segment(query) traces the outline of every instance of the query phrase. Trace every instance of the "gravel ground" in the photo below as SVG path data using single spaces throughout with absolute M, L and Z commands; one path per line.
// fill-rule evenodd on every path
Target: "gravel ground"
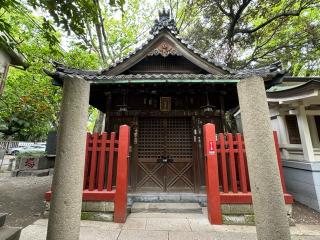
M 295 202 L 293 205 L 293 214 L 292 212 L 293 218 L 295 223 L 300 224 L 313 224 L 320 225 L 320 212 L 318 212 L 298 202 Z
M 9 226 L 25 227 L 31 224 L 38 219 L 41 218 L 44 211 L 44 193 L 50 189 L 52 178 L 52 176 L 40 177 L 11 177 L 7 176 L 3 177 L 4 173 L 0 174 L 0 212 L 9 214 L 7 217 L 6 224 Z
M 31 224 L 38 219 L 41 218 L 44 211 L 44 193 L 50 189 L 52 178 L 52 176 L 42 177 L 10 177 L 3 173 L 0 173 L 0 212 L 4 212 L 9 213 L 6 224 L 10 226 L 14 226 L 25 227 Z M 297 202 L 293 204 L 293 218 L 295 223 L 300 224 L 320 224 L 320 213 L 313 210 Z

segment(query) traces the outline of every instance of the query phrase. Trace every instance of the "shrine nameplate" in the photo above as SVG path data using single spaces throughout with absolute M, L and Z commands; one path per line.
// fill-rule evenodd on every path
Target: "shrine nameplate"
M 160 100 L 160 111 L 166 112 L 171 111 L 171 97 L 161 97 Z

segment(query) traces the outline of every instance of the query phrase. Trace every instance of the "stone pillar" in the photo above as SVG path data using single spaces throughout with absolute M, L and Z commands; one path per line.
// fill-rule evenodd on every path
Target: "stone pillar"
M 237 85 L 239 100 L 247 157 L 248 166 L 255 218 L 258 240 L 286 240 L 290 239 L 290 233 L 288 220 L 285 205 L 276 154 L 275 146 L 266 95 L 263 79 L 255 76 L 240 81 Z
M 47 240 L 79 240 L 80 220 L 82 201 L 83 178 L 85 155 L 86 131 L 88 115 L 88 108 L 90 84 L 81 78 L 65 78 L 63 86 L 63 96 L 61 108 L 60 122 L 57 140 L 57 148 L 52 189 L 53 194 L 51 201 L 47 234 Z
M 307 161 L 314 161 L 314 153 L 313 148 L 310 131 L 306 114 L 305 107 L 302 105 L 301 104 L 298 108 L 297 120 L 299 131 L 301 142 L 303 150 L 304 160 Z

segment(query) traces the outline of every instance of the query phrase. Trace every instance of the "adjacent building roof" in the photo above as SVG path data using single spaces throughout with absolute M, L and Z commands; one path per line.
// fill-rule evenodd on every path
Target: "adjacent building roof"
M 268 90 L 267 91 L 267 97 L 269 102 L 290 101 L 300 100 L 303 99 L 311 97 L 317 97 L 319 96 L 320 86 L 320 77 L 319 80 L 309 80 L 309 81 L 294 85 L 281 85 L 273 87 Z M 305 80 L 309 78 L 305 77 L 304 80 Z
M 23 68 L 27 68 L 29 65 L 26 60 L 24 56 L 20 53 L 19 52 L 11 43 L 12 42 L 9 37 L 4 34 L 5 33 L 0 33 L 0 49 L 4 51 L 10 58 L 10 64 L 14 66 L 22 66 Z

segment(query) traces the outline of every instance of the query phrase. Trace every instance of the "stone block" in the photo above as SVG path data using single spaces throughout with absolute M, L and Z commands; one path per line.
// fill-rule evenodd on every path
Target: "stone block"
M 49 171 L 49 176 L 53 176 L 54 172 L 54 168 L 50 168 Z
M 248 225 L 255 225 L 255 220 L 254 215 L 244 215 L 245 220 L 245 224 Z
M 114 212 L 114 202 L 105 202 L 105 211 L 108 212 Z
M 246 223 L 245 219 L 246 220 L 244 215 L 222 215 L 223 224 L 230 225 L 245 225 Z
M 104 212 L 106 211 L 105 202 L 101 202 L 87 201 L 83 207 L 85 207 L 84 211 L 89 212 Z
M 49 171 L 48 169 L 44 169 L 42 170 L 26 170 L 18 171 L 17 174 L 18 177 L 31 176 L 36 176 L 40 177 L 43 176 L 47 176 L 49 175 Z
M 11 177 L 17 177 L 18 175 L 19 170 L 15 170 L 11 171 Z
M 27 157 L 27 156 L 25 157 L 21 157 L 20 160 L 19 166 L 19 170 L 33 170 L 43 169 L 45 168 L 40 168 L 46 164 L 44 162 L 48 160 L 44 157 L 31 157 L 33 156 Z
M 9 227 L 5 226 L 0 229 L 0 239 L 3 240 L 19 240 L 21 232 L 21 228 L 15 227 Z
M 228 215 L 238 215 L 249 214 L 253 214 L 253 208 L 252 204 L 222 204 L 221 207 L 222 213 Z
M 0 213 L 0 227 L 1 227 L 5 224 L 6 218 L 6 216 L 9 214 L 5 213 Z
M 101 221 L 112 222 L 113 220 L 113 213 L 97 212 L 81 212 L 81 220 Z

